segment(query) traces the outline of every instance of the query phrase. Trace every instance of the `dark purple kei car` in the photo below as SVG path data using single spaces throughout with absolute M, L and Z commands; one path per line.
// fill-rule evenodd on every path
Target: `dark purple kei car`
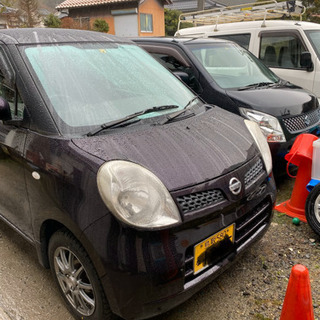
M 275 188 L 268 145 L 257 124 L 214 106 L 207 105 L 192 92 L 179 80 L 144 51 L 130 41 L 100 33 L 71 30 L 29 29 L 0 30 L 0 184 L 1 192 L 0 217 L 35 246 L 40 263 L 45 267 L 50 267 L 62 296 L 76 319 L 110 319 L 113 313 L 126 319 L 144 319 L 165 312 L 189 298 L 223 271 L 236 257 L 264 234 L 270 223 L 275 196 Z

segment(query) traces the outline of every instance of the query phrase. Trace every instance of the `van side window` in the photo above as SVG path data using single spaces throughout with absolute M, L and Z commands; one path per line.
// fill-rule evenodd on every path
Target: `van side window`
M 281 68 L 290 69 L 302 69 L 300 62 L 301 52 L 306 51 L 300 39 L 294 35 L 279 35 L 275 34 L 273 35 L 261 35 L 259 58 L 269 67 Z
M 151 53 L 153 57 L 157 60 L 168 69 L 173 72 L 177 71 L 181 71 L 187 73 L 189 77 L 187 85 L 192 89 L 198 94 L 202 92 L 201 87 L 193 72 L 192 68 L 185 66 L 184 64 L 174 57 L 168 54 L 162 53 Z
M 238 34 L 226 35 L 208 36 L 214 38 L 218 38 L 227 40 L 235 42 L 240 45 L 246 49 L 250 48 L 249 47 L 249 46 L 251 35 L 252 34 L 249 33 L 245 34 Z

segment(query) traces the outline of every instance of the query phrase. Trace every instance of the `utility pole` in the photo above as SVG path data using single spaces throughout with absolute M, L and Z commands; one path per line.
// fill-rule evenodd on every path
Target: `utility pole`
M 205 0 L 198 0 L 198 11 L 200 11 L 204 10 L 205 6 Z

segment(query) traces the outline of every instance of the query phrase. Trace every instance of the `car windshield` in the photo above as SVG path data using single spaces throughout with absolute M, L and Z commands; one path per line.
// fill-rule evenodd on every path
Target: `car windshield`
M 175 106 L 171 108 L 157 108 L 159 111 L 146 113 L 140 117 L 153 117 L 183 109 L 195 95 L 174 76 L 143 50 L 135 45 L 127 44 L 103 43 L 82 43 L 80 44 L 62 44 L 27 46 L 22 46 L 21 51 L 46 101 L 48 106 L 60 129 L 64 133 L 78 133 L 87 131 L 102 124 L 114 121 L 140 111 L 155 107 L 166 106 Z
M 305 31 L 305 32 L 311 43 L 319 59 L 320 59 L 320 31 L 316 30 L 308 30 L 310 31 Z
M 279 81 L 279 78 L 261 62 L 249 52 L 243 48 L 233 43 L 223 42 L 224 43 L 201 44 L 187 44 L 193 54 L 200 62 L 207 71 L 213 80 L 222 88 L 226 89 L 244 87 L 261 83 L 275 83 Z

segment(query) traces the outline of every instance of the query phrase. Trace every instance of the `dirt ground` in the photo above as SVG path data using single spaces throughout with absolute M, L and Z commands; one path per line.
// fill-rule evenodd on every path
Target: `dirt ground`
M 152 320 L 200 320 L 213 319 L 228 320 L 255 319 L 260 320 L 279 319 L 290 273 L 292 266 L 299 263 L 305 265 L 309 270 L 315 318 L 320 320 L 320 264 L 319 260 L 320 246 L 320 239 L 310 228 L 307 224 L 293 225 L 292 219 L 280 213 L 275 212 L 272 224 L 264 238 L 243 255 L 231 268 L 191 299 L 173 310 Z M 8 227 L 4 223 L 0 223 L 0 320 L 71 320 L 72 318 L 66 309 L 52 280 L 50 272 L 39 265 L 33 248 Z M 292 188 L 294 180 L 288 178 L 277 184 L 278 190 L 277 204 L 290 198 Z

